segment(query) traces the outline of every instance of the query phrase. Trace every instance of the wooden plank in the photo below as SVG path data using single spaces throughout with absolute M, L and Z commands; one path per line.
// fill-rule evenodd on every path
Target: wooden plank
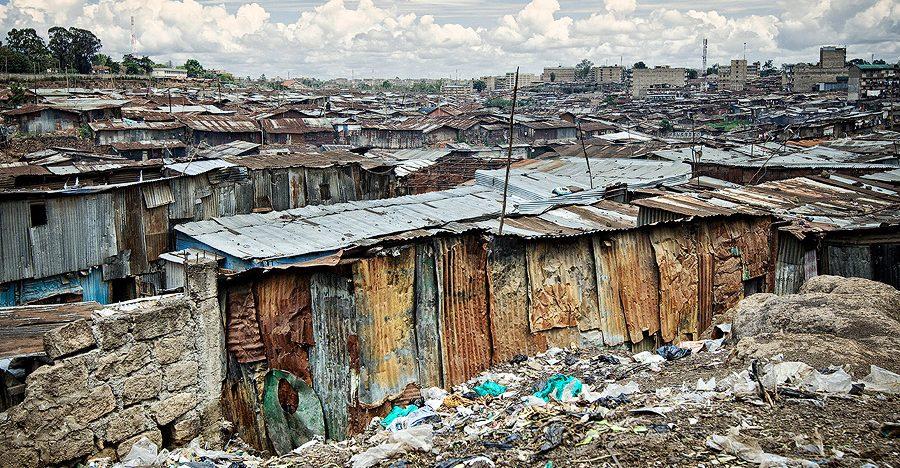
M 63 304 L 24 306 L 8 308 L 0 308 L 0 358 L 5 358 L 44 352 L 43 339 L 44 333 L 76 320 L 90 318 L 93 311 L 101 309 L 103 306 L 96 302 L 76 302 Z
M 652 247 L 649 236 L 646 232 L 636 231 L 628 231 L 617 235 L 614 239 L 614 248 L 617 269 L 620 275 L 620 296 L 630 338 L 633 343 L 639 343 L 645 335 L 653 335 L 659 331 L 659 279 Z
M 628 333 L 626 320 L 620 297 L 620 275 L 617 269 L 614 251 L 612 243 L 595 236 L 592 240 L 596 271 L 598 302 L 603 338 L 606 346 L 616 346 L 624 343 L 628 338 Z
M 417 365 L 419 377 L 419 383 L 424 387 L 443 387 L 441 338 L 438 313 L 438 287 L 437 283 L 434 248 L 430 243 L 416 245 L 415 286 L 415 330 L 418 361 Z
M 489 326 L 487 314 L 486 281 L 486 252 L 479 238 L 471 236 L 461 238 L 445 239 L 436 239 L 437 268 L 440 287 L 439 291 L 440 319 L 441 323 L 444 379 L 445 385 L 455 385 L 463 382 L 489 367 L 491 362 L 491 347 Z
M 547 336 L 543 333 L 531 333 L 528 315 L 528 296 L 524 293 L 528 287 L 525 247 L 523 242 L 515 238 L 497 237 L 493 242 L 488 259 L 488 279 L 490 326 L 493 348 L 493 363 L 505 362 L 518 354 L 534 355 L 547 349 Z
M 361 404 L 377 406 L 400 395 L 409 384 L 418 381 L 417 358 L 414 329 L 414 304 L 415 248 L 400 249 L 398 254 L 361 259 L 353 264 L 354 297 L 357 309 L 356 325 L 359 342 L 360 373 L 358 398 Z
M 256 310 L 267 360 L 271 369 L 278 369 L 287 371 L 311 384 L 308 349 L 313 344 L 312 321 L 309 286 L 309 279 L 306 273 L 291 271 L 270 274 L 257 281 L 255 288 Z
M 351 375 L 350 350 L 350 339 L 355 309 L 351 278 L 329 272 L 318 272 L 311 275 L 310 280 L 314 344 L 310 357 L 312 372 L 313 388 L 323 404 L 323 409 L 326 416 L 326 432 L 329 439 L 343 440 L 347 437 L 348 423 L 348 409 L 351 403 L 350 392 Z

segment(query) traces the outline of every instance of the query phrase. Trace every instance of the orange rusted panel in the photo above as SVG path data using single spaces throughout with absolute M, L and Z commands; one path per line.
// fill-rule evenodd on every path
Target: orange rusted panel
M 235 284 L 230 286 L 227 294 L 226 319 L 226 345 L 228 350 L 235 355 L 236 360 L 240 363 L 245 363 L 265 360 L 266 356 L 258 324 L 253 291 L 249 284 Z
M 530 329 L 528 316 L 527 285 L 526 258 L 524 242 L 514 238 L 498 237 L 493 241 L 488 264 L 488 280 L 490 319 L 490 325 L 493 347 L 493 363 L 505 362 L 518 354 L 532 355 L 547 350 L 547 337 L 542 333 L 533 334 Z
M 266 354 L 270 368 L 284 370 L 311 384 L 308 349 L 313 344 L 309 278 L 305 273 L 292 272 L 276 272 L 266 276 L 258 281 L 255 286 L 256 300 L 256 308 Z
M 598 306 L 594 262 L 590 238 L 579 238 L 573 240 L 537 241 L 527 243 L 526 254 L 530 303 L 529 314 L 531 330 L 535 332 L 562 327 L 576 326 L 583 331 L 599 329 L 601 324 Z
M 479 237 L 467 236 L 458 238 L 436 239 L 436 262 L 439 294 L 439 318 L 441 323 L 444 382 L 447 386 L 456 385 L 476 375 L 491 365 L 491 341 L 487 314 L 486 267 L 486 251 Z
M 660 287 L 659 312 L 661 337 L 664 342 L 676 342 L 685 339 L 695 339 L 698 334 L 697 324 L 698 306 L 698 269 L 696 241 L 690 229 L 684 225 L 655 227 L 650 234 L 660 278 Z
M 613 240 L 613 244 L 619 276 L 620 296 L 630 338 L 633 343 L 640 342 L 645 335 L 653 335 L 659 331 L 659 276 L 649 235 L 646 231 L 628 231 L 617 235 Z
M 628 332 L 620 295 L 620 274 L 617 268 L 614 250 L 610 242 L 595 236 L 593 240 L 593 250 L 596 270 L 597 290 L 601 328 L 605 346 L 615 346 L 624 343 L 628 338 Z
M 356 324 L 359 343 L 360 376 L 359 383 L 359 402 L 367 405 L 379 405 L 403 392 L 408 385 L 418 379 L 414 325 L 414 306 L 415 248 L 404 248 L 390 255 L 363 259 L 353 264 L 353 276 L 356 311 Z

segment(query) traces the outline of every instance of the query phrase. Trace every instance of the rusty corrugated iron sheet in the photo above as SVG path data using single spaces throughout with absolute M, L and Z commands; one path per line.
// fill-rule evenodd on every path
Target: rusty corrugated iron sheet
M 488 284 L 490 319 L 494 363 L 506 362 L 518 354 L 532 355 L 547 350 L 547 336 L 543 333 L 532 333 L 528 317 L 528 296 L 522 292 L 528 290 L 528 279 L 526 265 L 525 245 L 523 241 L 510 237 L 495 237 L 488 259 Z
M 699 334 L 697 319 L 699 310 L 698 271 L 697 245 L 695 237 L 686 225 L 680 224 L 673 226 L 663 226 L 651 230 L 650 235 L 658 268 L 661 287 L 659 291 L 659 315 L 661 336 L 664 342 L 673 342 L 696 339 Z
M 346 438 L 349 424 L 349 416 L 348 409 L 354 399 L 350 393 L 353 379 L 351 375 L 351 356 L 358 353 L 356 335 L 352 332 L 355 309 L 351 278 L 330 272 L 319 272 L 311 274 L 310 281 L 314 345 L 311 350 L 310 359 L 313 387 L 323 404 L 324 413 L 328 415 L 326 422 L 326 432 L 329 439 L 342 440 Z
M 273 272 L 255 283 L 256 309 L 262 340 L 265 347 L 265 353 L 270 368 L 284 370 L 309 383 L 312 382 L 309 366 L 308 348 L 313 345 L 312 318 L 308 275 L 304 273 Z
M 239 363 L 246 363 L 260 361 L 266 359 L 265 350 L 260 333 L 256 312 L 255 298 L 250 284 L 235 284 L 229 288 L 226 300 L 226 349 L 233 354 Z
M 390 255 L 365 258 L 353 264 L 354 297 L 357 308 L 356 327 L 359 340 L 359 403 L 366 405 L 378 405 L 401 394 L 407 385 L 418 381 L 416 342 L 414 323 L 414 308 L 415 248 L 404 248 Z
M 415 282 L 414 286 L 415 296 L 415 322 L 418 363 L 419 384 L 424 387 L 443 386 L 443 369 L 441 349 L 441 337 L 438 300 L 438 291 L 434 247 L 431 242 L 416 244 Z
M 577 326 L 582 331 L 595 330 L 600 328 L 600 317 L 598 309 L 594 263 L 590 240 L 586 237 L 569 240 L 530 242 L 526 245 L 526 254 L 530 303 L 529 314 L 531 330 L 535 332 L 562 327 Z
M 645 232 L 629 231 L 617 235 L 614 240 L 616 263 L 620 277 L 620 295 L 629 335 L 633 343 L 639 343 L 645 335 L 652 336 L 659 331 L 659 308 L 658 304 L 659 278 L 649 234 Z
M 264 419 L 260 413 L 263 403 L 262 398 L 263 380 L 268 367 L 263 363 L 242 363 L 237 360 L 235 355 L 229 355 L 226 367 L 226 378 L 222 386 L 222 412 L 225 419 L 232 422 L 240 431 L 241 439 L 260 451 L 272 451 L 273 448 L 268 438 Z
M 597 290 L 601 329 L 605 346 L 616 346 L 628 341 L 629 337 L 620 295 L 620 279 L 615 254 L 612 242 L 597 237 L 592 238 L 593 245 L 594 261 L 596 270 Z
M 465 381 L 491 365 L 491 347 L 486 300 L 486 251 L 479 238 L 471 235 L 457 238 L 443 238 L 435 240 L 437 274 L 439 289 L 439 316 L 441 321 L 444 380 L 445 385 L 455 385 Z

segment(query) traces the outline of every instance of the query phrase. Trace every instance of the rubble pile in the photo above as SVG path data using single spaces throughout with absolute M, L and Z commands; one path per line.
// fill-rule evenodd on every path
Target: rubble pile
M 883 324 L 884 333 L 852 337 L 864 325 L 851 323 L 864 315 L 884 322 L 896 313 L 896 291 L 856 279 L 821 278 L 807 284 L 800 295 L 777 297 L 753 295 L 736 308 L 734 330 L 744 335 L 730 335 L 730 324 L 717 325 L 721 338 L 684 342 L 634 354 L 621 350 L 554 348 L 533 357 L 519 356 L 451 389 L 423 388 L 419 400 L 395 408 L 383 418 L 374 418 L 364 433 L 340 443 L 314 439 L 288 454 L 273 458 L 254 453 L 237 439 L 222 451 L 208 451 L 196 443 L 178 450 L 158 452 L 153 444 L 140 444 L 122 461 L 123 466 L 260 467 L 312 466 L 391 467 L 421 466 L 448 467 L 536 466 L 895 466 L 900 459 L 898 439 L 900 416 L 900 377 L 892 361 L 879 361 L 877 354 L 849 355 L 851 360 L 872 358 L 864 374 L 853 369 L 838 355 L 819 355 L 828 365 L 796 360 L 792 357 L 741 354 L 762 336 L 776 335 L 781 342 L 802 331 L 820 344 L 836 337 L 851 340 L 886 340 L 893 324 Z M 813 320 L 803 309 L 816 303 L 822 319 Z M 758 316 L 755 322 L 743 314 L 751 309 Z M 107 466 L 112 462 L 95 460 L 91 466 Z M 863 302 L 859 291 L 868 291 Z M 848 308 L 842 317 L 839 307 Z

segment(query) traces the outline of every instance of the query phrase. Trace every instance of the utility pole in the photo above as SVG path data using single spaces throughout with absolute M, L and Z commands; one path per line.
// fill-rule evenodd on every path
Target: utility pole
M 506 211 L 508 190 L 511 166 L 513 141 L 514 139 L 514 117 L 517 98 L 517 94 L 519 73 L 519 68 L 517 66 L 514 84 L 513 95 L 511 110 L 509 121 L 509 138 L 507 160 L 505 175 L 501 213 L 498 234 L 502 236 L 503 229 Z
M 580 138 L 584 156 L 587 168 L 587 172 L 589 179 L 590 188 L 593 189 L 594 187 L 591 168 L 590 161 L 588 155 L 586 151 L 586 147 L 584 139 L 584 134 L 579 121 L 577 121 L 577 128 Z

